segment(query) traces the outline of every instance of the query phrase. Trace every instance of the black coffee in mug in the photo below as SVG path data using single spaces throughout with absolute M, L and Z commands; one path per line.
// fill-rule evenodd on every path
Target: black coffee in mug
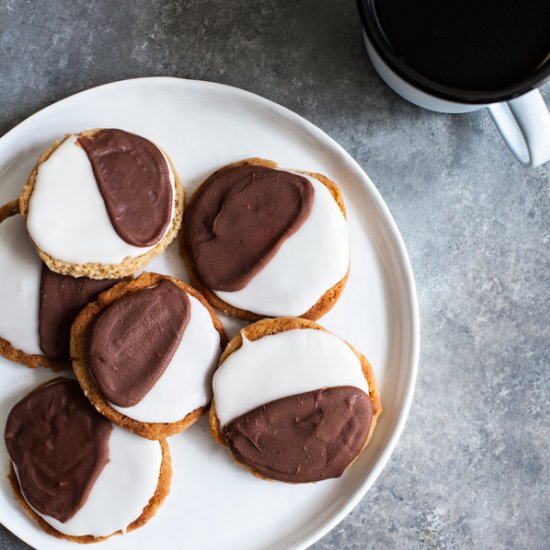
M 465 95 L 462 99 L 483 102 L 496 91 L 512 90 L 517 84 L 540 78 L 540 71 L 547 71 L 550 63 L 550 0 L 359 0 L 360 7 L 367 16 L 367 21 L 387 56 L 392 57 L 402 71 L 410 70 L 409 79 L 418 81 L 424 79 L 443 90 L 441 95 L 445 95 L 445 88 L 464 91 Z M 468 98 L 468 92 L 475 93 Z

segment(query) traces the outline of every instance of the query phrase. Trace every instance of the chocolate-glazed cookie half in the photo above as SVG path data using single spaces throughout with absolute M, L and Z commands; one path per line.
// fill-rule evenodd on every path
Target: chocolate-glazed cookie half
M 71 518 L 81 509 L 98 477 L 109 460 L 109 439 L 112 431 L 111 424 L 91 407 L 76 382 L 67 380 L 47 385 L 33 392 L 17 403 L 8 416 L 4 436 L 9 455 L 17 471 L 21 489 L 29 503 L 38 511 L 63 522 Z
M 100 293 L 123 281 L 125 279 L 108 279 L 96 280 L 85 277 L 76 278 L 52 272 L 43 262 L 41 274 L 39 321 L 40 346 L 46 357 L 55 361 L 70 362 L 70 336 L 71 326 L 79 312 L 89 303 L 96 300 Z
M 194 271 L 210 290 L 231 291 L 241 290 L 269 262 L 285 241 L 301 227 L 311 211 L 314 193 L 311 183 L 303 176 L 273 169 L 268 167 L 250 164 L 230 167 L 219 171 L 207 181 L 193 198 L 193 208 L 188 211 L 186 218 L 185 239 Z
M 132 407 L 141 401 L 164 373 L 181 342 L 185 330 L 189 322 L 191 305 L 187 294 L 169 280 L 163 279 L 155 286 L 125 295 L 113 303 L 98 315 L 90 331 L 88 345 L 88 360 L 91 373 L 103 395 L 114 404 L 123 407 Z
M 154 246 L 161 240 L 170 222 L 172 214 L 172 190 L 168 163 L 162 152 L 152 142 L 138 135 L 116 129 L 103 129 L 92 136 L 81 135 L 77 141 L 84 149 L 89 159 L 101 194 L 104 200 L 110 220 L 119 236 L 128 243 L 140 247 Z M 147 189 L 146 193 L 139 192 L 140 189 Z
M 373 407 L 368 395 L 359 389 L 349 386 L 339 386 L 315 390 L 278 399 L 260 406 L 229 422 L 223 429 L 223 436 L 236 460 L 264 477 L 285 482 L 313 482 L 340 476 L 362 450 L 371 426 Z

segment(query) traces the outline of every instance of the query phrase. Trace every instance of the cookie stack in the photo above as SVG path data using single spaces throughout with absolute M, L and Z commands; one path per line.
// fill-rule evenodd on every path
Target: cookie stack
M 50 147 L 40 158 L 16 202 L 0 207 L 0 354 L 22 365 L 74 372 L 31 390 L 10 412 L 4 435 L 11 462 L 9 479 L 19 505 L 46 533 L 77 542 L 94 542 L 141 526 L 152 517 L 170 489 L 171 467 L 167 437 L 183 431 L 209 410 L 210 431 L 217 442 L 228 447 L 235 461 L 260 478 L 293 483 L 313 482 L 340 476 L 368 444 L 382 409 L 373 370 L 361 353 L 314 322 L 332 308 L 343 291 L 349 272 L 349 237 L 344 203 L 338 185 L 319 173 L 280 169 L 271 160 L 249 159 L 218 169 L 199 186 L 185 206 L 182 185 L 169 156 L 157 145 L 143 137 L 119 129 L 97 129 L 70 136 Z M 190 272 L 192 286 L 178 279 L 157 260 L 157 273 L 142 271 L 163 253 Z M 229 343 L 215 309 L 253 323 L 243 328 Z

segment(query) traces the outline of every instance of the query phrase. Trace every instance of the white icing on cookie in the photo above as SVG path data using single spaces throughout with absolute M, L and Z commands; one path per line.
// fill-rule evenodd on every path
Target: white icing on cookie
M 363 373 L 360 361 L 348 345 L 335 335 L 324 331 L 312 329 L 293 329 L 251 341 L 244 339 L 242 346 L 228 357 L 217 370 L 213 379 L 213 391 L 216 411 L 221 426 L 261 405 L 278 399 L 327 387 L 344 386 L 354 386 L 368 394 L 368 384 Z
M 207 405 L 211 399 L 211 378 L 220 354 L 220 335 L 214 326 L 209 312 L 201 302 L 188 294 L 191 306 L 189 322 L 184 332 L 179 346 L 165 371 L 152 388 L 137 405 L 125 408 L 109 403 L 111 407 L 129 417 L 141 422 L 175 422 L 182 419 L 197 408 Z
M 257 273 L 243 289 L 234 292 L 214 291 L 217 296 L 225 302 L 237 308 L 268 316 L 298 316 L 304 314 L 321 298 L 324 293 L 337 283 L 346 275 L 349 264 L 349 238 L 347 222 L 327 187 L 313 177 L 306 176 L 314 187 L 314 197 L 312 209 L 308 217 L 300 228 L 284 242 L 272 259 Z
M 110 535 L 120 530 L 125 531 L 129 525 L 139 517 L 155 492 L 158 484 L 162 459 L 162 452 L 159 442 L 145 439 L 113 424 L 109 442 L 109 460 L 94 484 L 84 505 L 74 516 L 64 523 L 52 517 L 34 511 L 55 529 L 67 535 L 76 536 L 92 535 L 97 537 Z
M 117 234 L 110 221 L 105 204 L 100 192 L 89 160 L 83 148 L 77 144 L 77 136 L 71 135 L 62 143 L 46 161 L 40 164 L 33 192 L 30 198 L 27 225 L 29 233 L 39 249 L 56 259 L 77 264 L 91 263 L 110 264 L 117 264 L 127 257 L 135 258 L 149 251 L 152 247 L 138 247 L 128 244 Z M 171 221 L 164 234 L 170 230 L 175 211 L 175 178 L 168 160 L 173 201 Z
M 3 221 L 0 225 L 0 336 L 10 342 L 13 347 L 29 354 L 42 354 L 39 341 L 39 295 L 42 263 L 28 237 L 23 218 L 18 214 Z

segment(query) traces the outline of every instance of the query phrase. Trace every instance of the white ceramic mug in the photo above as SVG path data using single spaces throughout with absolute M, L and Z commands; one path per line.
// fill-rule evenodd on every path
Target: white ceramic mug
M 512 97 L 505 100 L 486 103 L 474 97 L 472 102 L 459 102 L 443 92 L 436 95 L 430 89 L 408 79 L 406 73 L 397 74 L 398 66 L 390 67 L 391 61 L 380 48 L 375 47 L 374 42 L 369 35 L 369 20 L 362 0 L 357 0 L 363 21 L 365 46 L 374 68 L 389 87 L 406 100 L 423 108 L 438 112 L 449 113 L 465 113 L 487 108 L 503 139 L 520 163 L 528 167 L 538 166 L 550 160 L 550 113 L 539 90 L 534 85 L 541 84 L 549 75 L 541 73 L 539 82 L 532 82 L 525 93 L 511 92 Z

